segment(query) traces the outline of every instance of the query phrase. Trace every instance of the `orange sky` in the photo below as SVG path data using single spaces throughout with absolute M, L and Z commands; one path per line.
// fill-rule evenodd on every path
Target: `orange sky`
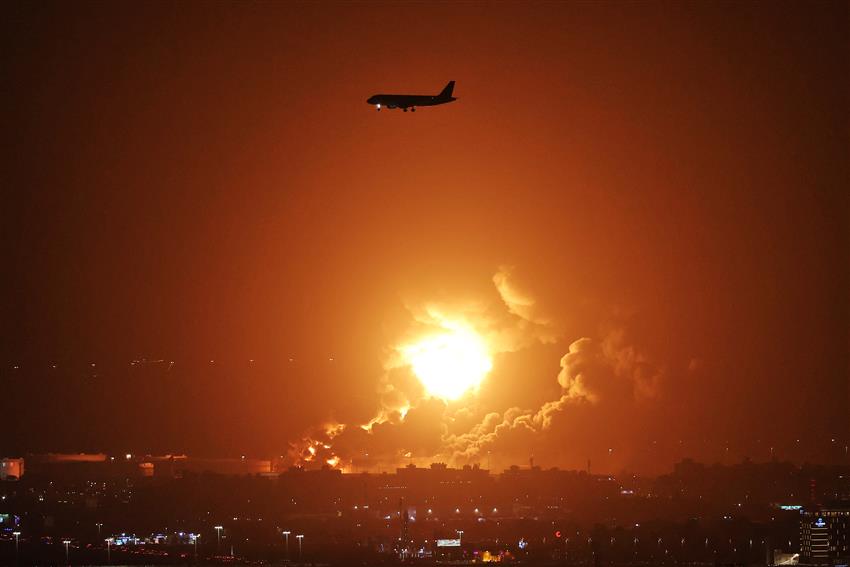
M 848 437 L 847 184 L 847 4 L 743 5 L 605 3 L 181 4 L 13 4 L 4 27 L 9 109 L 4 128 L 8 163 L 3 211 L 3 359 L 23 368 L 0 370 L 11 389 L 0 408 L 16 417 L 10 450 L 183 450 L 208 453 L 279 452 L 305 429 L 329 419 L 357 422 L 374 415 L 385 358 L 411 319 L 407 306 L 430 302 L 477 301 L 509 320 L 492 276 L 507 265 L 556 331 L 556 340 L 499 357 L 491 377 L 493 412 L 518 404 L 532 408 L 560 396 L 559 362 L 574 341 L 623 334 L 620 352 L 637 352 L 666 376 L 652 406 L 628 397 L 571 412 L 536 452 L 542 465 L 582 466 L 588 454 L 611 445 L 633 447 L 618 465 L 661 469 L 682 455 L 682 437 L 709 443 L 708 459 L 729 442 L 763 456 L 765 439 Z M 364 100 L 377 92 L 435 93 L 453 79 L 458 102 L 411 113 L 373 111 Z M 121 364 L 138 357 L 178 361 L 172 370 L 130 374 Z M 98 359 L 106 370 L 93 377 L 81 370 L 45 371 L 57 359 L 68 370 Z M 46 431 L 42 424 L 59 410 L 70 412 L 65 432 Z M 505 459 L 527 459 L 527 450 L 507 446 Z M 641 450 L 660 438 L 667 448 L 658 455 Z

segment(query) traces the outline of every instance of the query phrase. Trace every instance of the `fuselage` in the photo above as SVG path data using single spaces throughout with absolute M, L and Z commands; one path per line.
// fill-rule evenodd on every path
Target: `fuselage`
M 414 112 L 417 106 L 432 106 L 439 105 L 455 101 L 457 99 L 452 96 L 455 82 L 450 80 L 440 93 L 436 95 L 383 94 L 376 94 L 369 98 L 366 102 L 371 105 L 375 105 L 379 111 L 382 107 L 391 109 L 396 108 L 401 108 L 405 111 L 410 110 Z
M 366 102 L 372 105 L 379 105 L 385 108 L 408 108 L 420 106 L 433 106 L 455 101 L 456 97 L 445 97 L 425 95 L 382 94 L 376 94 L 369 98 Z

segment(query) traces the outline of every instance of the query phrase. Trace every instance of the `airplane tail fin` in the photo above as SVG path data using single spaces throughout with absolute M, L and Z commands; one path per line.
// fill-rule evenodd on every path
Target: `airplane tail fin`
M 454 86 L 456 81 L 450 81 L 442 91 L 439 95 L 440 98 L 451 98 L 452 96 Z

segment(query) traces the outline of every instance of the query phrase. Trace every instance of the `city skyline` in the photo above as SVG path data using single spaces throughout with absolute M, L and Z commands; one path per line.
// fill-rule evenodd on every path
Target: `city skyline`
M 750 564 L 802 564 L 846 556 L 850 549 L 846 538 L 850 491 L 848 466 L 804 465 L 782 462 L 706 465 L 687 459 L 656 478 L 543 469 L 538 466 L 514 467 L 498 474 L 476 467 L 452 468 L 440 463 L 424 468 L 409 465 L 384 474 L 347 474 L 337 469 L 260 471 L 257 462 L 177 458 L 148 461 L 132 454 L 112 459 L 77 455 L 32 457 L 17 479 L 0 484 L 0 561 L 13 559 L 24 564 L 63 561 L 69 564 L 132 564 L 215 563 L 251 560 L 278 563 L 309 561 L 343 565 L 412 561 L 510 562 L 524 564 L 569 565 L 601 562 L 623 564 L 678 564 L 684 562 L 746 562 Z

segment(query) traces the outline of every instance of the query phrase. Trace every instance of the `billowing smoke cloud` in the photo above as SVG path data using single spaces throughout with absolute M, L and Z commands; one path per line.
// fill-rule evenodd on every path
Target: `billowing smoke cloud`
M 636 349 L 636 347 L 625 342 L 625 330 L 621 327 L 610 330 L 601 343 L 585 337 L 570 344 L 569 351 L 560 359 L 561 370 L 558 376 L 558 381 L 570 399 L 584 399 L 596 403 L 603 396 L 607 398 L 627 396 L 635 400 L 644 400 L 656 397 L 664 372 L 651 363 L 648 357 Z
M 536 445 L 545 445 L 545 435 L 562 412 L 578 405 L 604 403 L 619 406 L 623 403 L 637 403 L 655 397 L 664 372 L 652 365 L 646 356 L 624 342 L 625 332 L 622 328 L 612 329 L 600 342 L 586 337 L 574 341 L 560 361 L 561 369 L 556 379 L 562 388 L 562 395 L 557 399 L 545 402 L 537 410 L 524 410 L 515 406 L 502 413 L 490 413 L 467 433 L 449 437 L 445 443 L 452 449 L 451 460 L 459 462 L 480 461 L 486 451 L 516 452 Z
M 536 300 L 528 293 L 518 287 L 515 274 L 515 268 L 511 266 L 501 266 L 493 277 L 493 281 L 499 293 L 509 312 L 525 320 L 539 323 L 545 325 L 550 322 L 546 319 L 540 317 L 536 304 Z
M 504 304 L 509 312 L 519 318 L 514 330 L 520 332 L 522 336 L 527 337 L 546 343 L 556 342 L 559 338 L 550 318 L 542 314 L 539 303 L 528 290 L 525 283 L 519 280 L 516 268 L 512 266 L 501 266 L 492 278 L 495 286 Z
M 630 338 L 625 321 L 610 321 L 600 327 L 600 338 L 583 337 L 571 342 L 560 360 L 560 371 L 553 367 L 551 383 L 560 394 L 534 408 L 508 407 L 504 409 L 486 407 L 473 395 L 456 404 L 429 397 L 408 367 L 397 346 L 388 352 L 383 375 L 378 386 L 376 415 L 369 422 L 360 424 L 330 424 L 312 431 L 291 447 L 290 462 L 304 466 L 323 465 L 355 470 L 392 468 L 408 461 L 424 464 L 440 461 L 456 465 L 488 460 L 491 454 L 499 455 L 503 461 L 520 462 L 536 447 L 542 451 L 579 435 L 583 426 L 574 416 L 589 422 L 594 415 L 620 414 L 632 407 L 650 402 L 657 396 L 665 374 Z M 494 356 L 508 356 L 533 346 L 556 343 L 560 339 L 550 318 L 545 316 L 531 293 L 519 281 L 513 268 L 502 266 L 492 279 L 502 305 L 483 302 L 445 304 L 429 303 L 407 306 L 412 322 L 396 343 L 402 345 L 442 328 L 448 319 L 470 325 L 485 339 Z

